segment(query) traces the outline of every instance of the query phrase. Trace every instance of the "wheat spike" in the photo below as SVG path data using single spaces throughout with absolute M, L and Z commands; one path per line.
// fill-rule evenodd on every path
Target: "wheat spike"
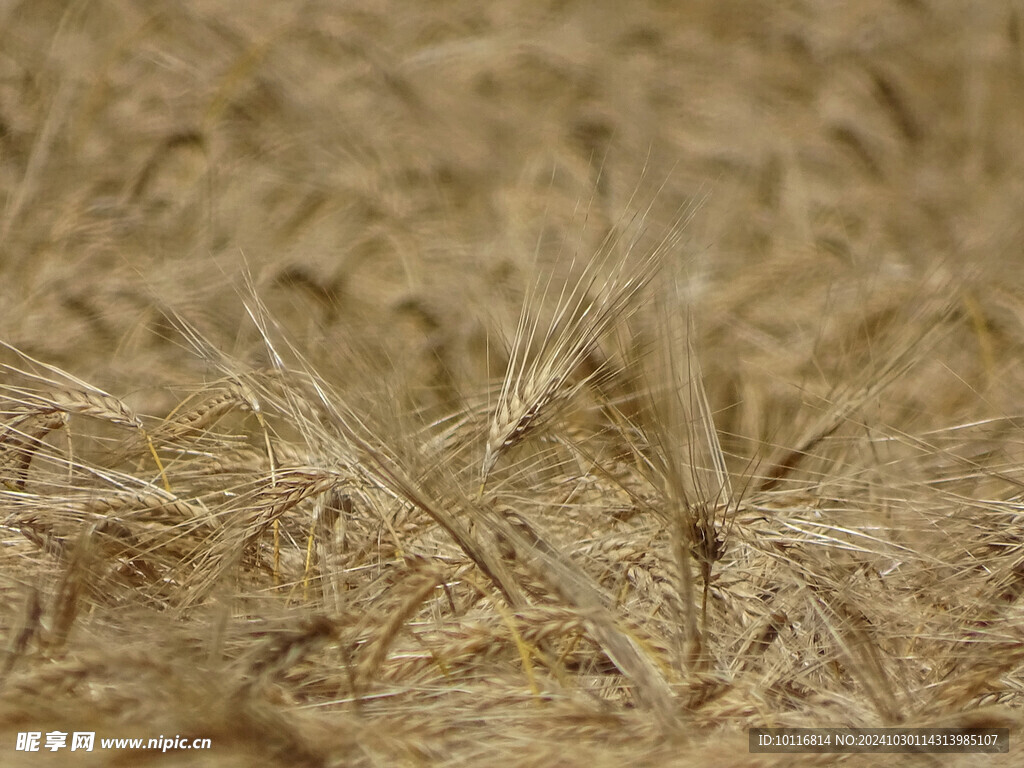
M 511 346 L 512 351 L 489 424 L 481 469 L 481 481 L 485 482 L 501 455 L 522 441 L 598 372 L 592 372 L 573 382 L 573 375 L 605 334 L 636 310 L 641 293 L 656 273 L 664 251 L 673 240 L 668 239 L 633 266 L 625 256 L 614 264 L 609 254 L 616 242 L 606 241 L 607 250 L 588 263 L 574 282 L 561 288 L 549 326 L 542 331 L 539 327 L 539 306 L 548 290 L 533 289 L 523 304 Z M 609 274 L 602 278 L 601 270 L 609 266 Z

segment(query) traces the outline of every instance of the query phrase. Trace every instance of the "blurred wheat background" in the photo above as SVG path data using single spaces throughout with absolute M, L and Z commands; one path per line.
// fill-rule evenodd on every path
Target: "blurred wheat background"
M 0 0 L 0 747 L 5 765 L 151 765 L 826 765 L 836 757 L 747 755 L 746 727 L 982 725 L 1020 730 L 1024 656 L 1024 366 L 1024 6 L 1019 2 L 759 0 L 469 3 Z M 203 753 L 15 753 L 16 732 L 96 730 L 98 736 L 209 736 L 214 749 Z M 1017 765 L 1015 747 L 985 764 Z M 940 764 L 971 765 L 978 757 L 945 755 Z

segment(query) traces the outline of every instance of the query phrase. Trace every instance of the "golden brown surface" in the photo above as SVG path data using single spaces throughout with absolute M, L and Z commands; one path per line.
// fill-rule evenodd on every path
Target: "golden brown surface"
M 1012 729 L 1009 756 L 938 755 L 934 764 L 1011 766 L 1020 762 L 1024 569 L 1024 345 L 1024 10 L 1018 2 L 537 2 L 475 3 L 0 0 L 0 585 L 0 763 L 7 765 L 660 765 L 765 766 L 833 764 L 835 756 L 748 755 L 745 729 L 753 725 L 846 726 L 997 725 Z M 98 737 L 209 736 L 209 752 L 15 752 L 18 731 L 96 731 Z M 921 757 L 888 756 L 886 764 L 922 765 Z

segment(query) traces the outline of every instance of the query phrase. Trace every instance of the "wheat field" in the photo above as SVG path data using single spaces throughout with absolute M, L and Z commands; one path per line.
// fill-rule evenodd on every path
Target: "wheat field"
M 1020 2 L 764 0 L 442 3 L 347 0 L 244 4 L 238 0 L 0 0 L 0 764 L 43 766 L 551 766 L 1018 765 L 1024 689 L 1024 157 L 1024 5 Z M 1009 727 L 1009 755 L 750 755 L 749 727 Z M 210 750 L 18 751 L 20 732 L 95 732 L 96 737 L 208 737 Z

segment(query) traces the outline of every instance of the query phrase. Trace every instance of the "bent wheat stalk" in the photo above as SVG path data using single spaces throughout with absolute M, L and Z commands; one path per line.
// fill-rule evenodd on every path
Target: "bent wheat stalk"
M 35 454 L 41 447 L 43 438 L 52 431 L 64 427 L 67 421 L 66 413 L 59 411 L 28 411 L 18 414 L 6 424 L 0 425 L 0 482 L 10 490 L 23 491 L 27 480 L 29 467 Z

